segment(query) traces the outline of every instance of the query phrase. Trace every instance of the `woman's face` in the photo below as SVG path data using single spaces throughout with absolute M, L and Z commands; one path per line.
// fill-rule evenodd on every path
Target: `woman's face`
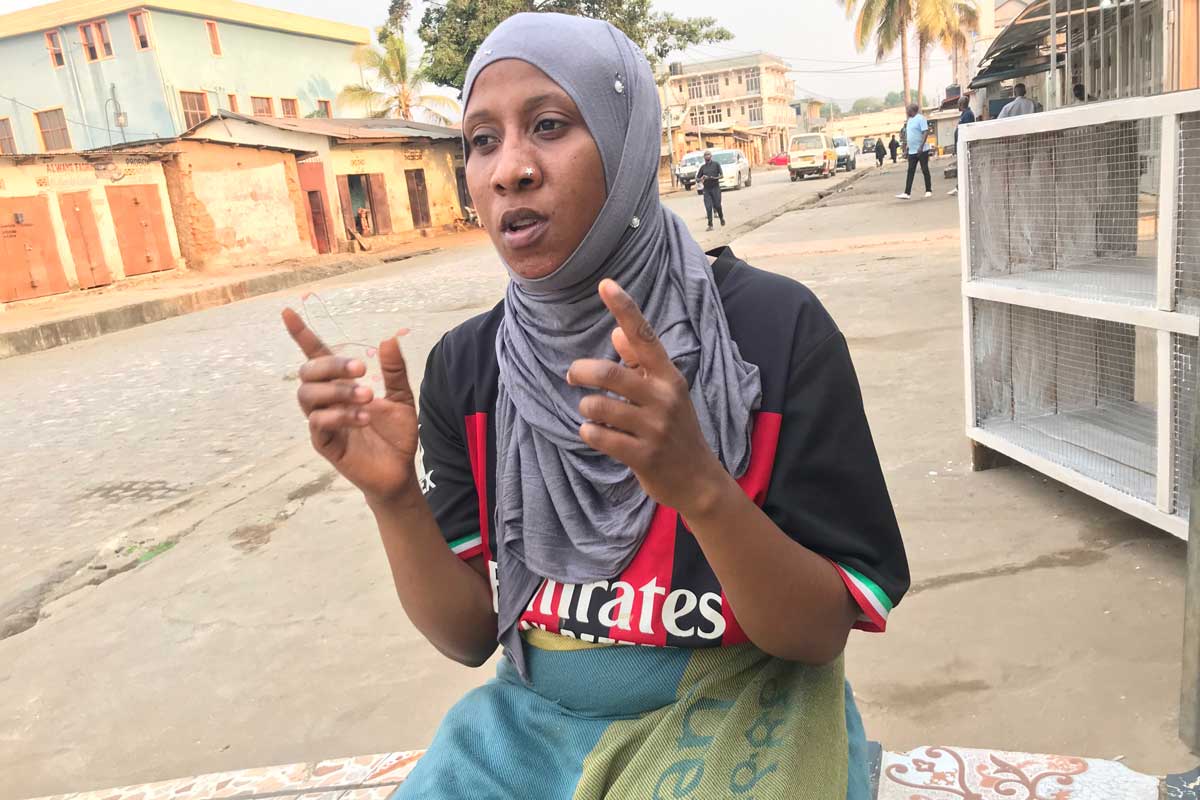
M 601 156 L 578 108 L 564 90 L 536 67 L 519 60 L 500 60 L 486 67 L 475 80 L 462 126 L 470 147 L 466 175 L 471 197 L 497 251 L 513 271 L 529 280 L 544 277 L 557 270 L 578 247 L 607 199 Z

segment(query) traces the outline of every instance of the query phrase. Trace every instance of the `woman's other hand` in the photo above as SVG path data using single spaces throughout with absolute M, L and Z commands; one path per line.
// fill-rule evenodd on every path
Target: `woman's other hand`
M 584 397 L 578 408 L 586 421 L 581 427 L 580 436 L 587 445 L 629 466 L 648 495 L 657 502 L 677 510 L 686 517 L 706 512 L 732 480 L 704 438 L 689 392 L 687 381 L 670 359 L 659 338 L 634 301 L 612 280 L 603 280 L 598 287 L 601 298 L 617 322 L 611 338 L 623 364 L 601 359 L 580 359 L 573 363 L 566 378 L 571 385 L 591 387 L 603 392 Z M 624 401 L 603 393 L 615 394 Z
M 366 373 L 366 365 L 359 360 L 334 355 L 293 309 L 287 308 L 282 315 L 285 327 L 308 359 L 300 369 L 301 384 L 297 394 L 300 407 L 307 420 L 314 449 L 334 465 L 339 472 L 362 491 L 370 503 L 386 502 L 410 492 L 420 495 L 415 459 L 418 447 L 418 424 L 415 400 L 410 384 L 405 361 L 395 337 L 384 341 L 378 350 L 385 384 L 385 397 L 376 397 L 371 389 L 355 382 Z

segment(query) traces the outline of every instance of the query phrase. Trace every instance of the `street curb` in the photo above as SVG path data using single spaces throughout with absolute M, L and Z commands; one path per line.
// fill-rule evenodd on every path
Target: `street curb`
M 0 359 L 33 353 L 230 303 L 339 275 L 379 266 L 380 262 L 374 259 L 369 261 L 344 261 L 331 264 L 269 274 L 173 296 L 155 299 L 35 325 L 18 330 L 0 333 Z
M 844 190 L 874 172 L 866 170 L 857 171 L 832 184 L 814 195 L 787 202 L 729 230 L 724 236 L 718 238 L 716 245 L 706 242 L 704 246 L 707 251 L 716 247 L 727 247 L 735 240 L 756 230 L 786 214 L 816 206 L 825 199 Z

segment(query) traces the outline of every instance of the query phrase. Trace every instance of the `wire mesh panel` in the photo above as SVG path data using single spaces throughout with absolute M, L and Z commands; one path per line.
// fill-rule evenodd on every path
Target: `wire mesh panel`
M 1182 115 L 1179 119 L 1179 159 L 1175 277 L 1176 305 L 1178 310 L 1193 313 L 1200 312 L 1200 113 Z
M 1155 332 L 1126 324 L 973 299 L 972 324 L 976 424 L 1039 456 L 1147 502 L 1155 501 L 1156 431 Z
M 1172 428 L 1173 454 L 1172 508 L 1174 513 L 1185 518 L 1189 516 L 1192 483 L 1197 379 L 1197 361 L 1200 357 L 1200 341 L 1195 337 L 1180 335 L 1172 335 L 1172 399 L 1174 416 Z
M 971 273 L 973 279 L 1088 299 L 1149 305 L 1154 302 L 1158 223 L 1159 163 L 1161 147 L 1161 121 L 1154 118 L 1116 122 L 966 143 L 971 204 L 969 218 Z

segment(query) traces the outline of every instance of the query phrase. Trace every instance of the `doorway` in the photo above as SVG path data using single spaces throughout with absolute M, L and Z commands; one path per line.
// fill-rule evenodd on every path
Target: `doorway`
M 367 186 L 367 174 L 352 174 L 348 176 L 348 186 L 354 225 L 358 233 L 363 236 L 371 236 L 374 231 L 373 221 L 375 217 L 374 211 L 371 205 L 370 193 Z
M 414 228 L 425 228 L 431 226 L 431 219 L 429 202 L 424 173 L 423 169 L 405 170 L 410 206 Z

